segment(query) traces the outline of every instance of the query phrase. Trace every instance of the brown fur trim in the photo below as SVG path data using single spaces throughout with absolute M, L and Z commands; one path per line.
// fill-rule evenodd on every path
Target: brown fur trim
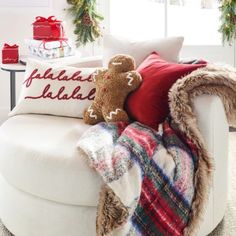
M 124 206 L 120 200 L 114 193 L 111 188 L 110 188 L 106 185 L 104 185 L 101 190 L 100 195 L 97 213 L 97 219 L 96 224 L 97 236 L 103 236 L 107 235 L 113 231 L 115 229 L 121 226 L 127 221 L 129 214 L 128 209 Z
M 207 67 L 199 69 L 179 80 L 173 85 L 169 93 L 169 102 L 171 115 L 174 120 L 179 126 L 182 131 L 195 143 L 198 149 L 198 154 L 199 158 L 197 170 L 195 174 L 195 197 L 192 206 L 191 216 L 187 226 L 184 231 L 184 236 L 196 235 L 203 216 L 208 198 L 210 188 L 212 181 L 213 160 L 207 150 L 202 136 L 199 130 L 196 117 L 193 111 L 193 98 L 203 94 L 214 95 L 218 95 L 222 100 L 229 123 L 235 126 L 236 100 L 236 73 L 226 68 L 212 65 L 208 65 Z

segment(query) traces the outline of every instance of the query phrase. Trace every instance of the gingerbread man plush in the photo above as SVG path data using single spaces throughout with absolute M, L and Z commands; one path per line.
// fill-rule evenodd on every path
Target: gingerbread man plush
M 129 93 L 137 89 L 141 83 L 142 80 L 140 75 L 138 72 L 134 71 L 135 65 L 134 59 L 127 55 L 116 55 L 109 61 L 108 69 L 100 70 L 94 73 L 93 77 L 96 87 L 96 91 L 95 98 L 93 102 L 89 108 L 85 110 L 84 115 L 84 119 L 85 123 L 93 125 L 94 124 L 104 121 L 108 122 L 127 121 L 129 120 L 128 116 L 124 109 L 124 103 L 126 98 Z

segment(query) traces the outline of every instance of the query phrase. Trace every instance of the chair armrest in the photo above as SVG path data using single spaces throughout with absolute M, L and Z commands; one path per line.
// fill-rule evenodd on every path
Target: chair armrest
M 77 67 L 81 68 L 86 67 L 101 67 L 103 66 L 102 61 L 102 57 L 100 56 L 96 56 L 92 57 L 89 57 L 81 58 L 76 62 L 72 62 L 74 63 L 69 64 L 69 66 Z
M 207 214 L 204 221 L 207 223 L 202 225 L 201 229 L 202 234 L 200 233 L 199 235 L 206 235 L 207 229 L 215 227 L 221 220 L 224 214 L 226 206 L 228 187 L 228 136 L 229 128 L 224 108 L 222 102 L 219 97 L 215 96 L 205 95 L 194 98 L 194 108 L 200 130 L 202 134 L 209 151 L 214 160 L 215 169 L 214 172 L 213 184 L 210 196 L 210 200 L 208 206 Z M 210 226 L 210 221 L 205 219 L 210 219 L 212 225 Z
M 229 130 L 228 124 L 223 105 L 219 97 L 218 96 L 202 95 L 203 96 L 196 97 L 194 100 L 194 110 L 197 117 L 197 121 L 199 126 L 199 128 L 203 136 L 207 146 L 211 154 L 214 154 L 214 151 L 216 147 L 217 141 L 220 141 L 220 146 L 227 146 L 228 143 L 223 141 L 229 140 L 228 139 L 228 128 Z

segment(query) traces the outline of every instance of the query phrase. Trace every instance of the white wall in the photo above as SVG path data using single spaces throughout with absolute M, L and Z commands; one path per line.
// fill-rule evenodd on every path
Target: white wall
M 71 22 L 70 17 L 63 9 L 68 8 L 66 0 L 51 0 L 51 6 L 47 8 L 33 8 L 35 7 L 27 8 L 0 8 L 0 49 L 5 42 L 11 44 L 16 43 L 20 45 L 20 52 L 22 55 L 27 54 L 27 49 L 24 43 L 24 39 L 32 36 L 32 27 L 31 25 L 35 17 L 39 15 L 45 16 L 54 15 L 58 18 L 64 20 L 66 23 L 65 28 L 67 36 L 75 39 L 73 32 L 73 26 Z M 232 65 L 235 64 L 235 54 L 232 47 L 227 47 L 225 48 L 217 46 L 184 46 L 181 56 L 184 57 L 188 57 L 197 58 L 202 57 L 211 61 L 214 61 L 228 63 Z M 10 103 L 10 98 L 9 73 L 7 72 L 0 71 L 0 122 L 6 118 L 9 111 Z M 99 9 L 105 17 L 104 25 L 106 25 L 106 33 L 109 29 L 109 21 L 108 23 L 109 15 L 109 1 L 103 1 L 99 0 Z M 94 53 L 94 49 L 91 45 L 85 48 L 79 48 L 83 56 L 90 56 Z M 18 96 L 23 77 L 23 73 L 18 73 L 17 80 L 17 96 Z M 95 54 L 97 53 L 95 49 Z
M 51 0 L 50 7 L 45 8 L 31 7 L 16 7 L 4 8 L 0 7 L 0 48 L 2 48 L 3 44 L 6 43 L 12 44 L 17 43 L 20 47 L 20 54 L 24 55 L 27 54 L 27 49 L 24 43 L 24 39 L 32 36 L 32 27 L 31 25 L 37 15 L 44 16 L 55 15 L 59 19 L 65 21 L 65 29 L 67 37 L 72 37 L 70 38 L 75 39 L 73 32 L 73 26 L 71 22 L 70 17 L 64 9 L 68 7 L 66 0 Z M 7 72 L 0 71 L 0 122 L 7 117 L 9 111 L 10 103 L 10 86 L 9 73 Z M 20 88 L 24 73 L 17 73 L 17 96 L 18 96 Z M 88 47 L 79 49 L 84 56 L 90 56 L 93 51 L 89 45 Z

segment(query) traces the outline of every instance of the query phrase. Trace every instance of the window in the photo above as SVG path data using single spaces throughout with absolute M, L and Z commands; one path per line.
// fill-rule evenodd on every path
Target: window
M 164 3 L 160 2 L 144 0 L 110 0 L 110 33 L 118 35 L 123 35 L 129 37 L 144 39 L 148 38 L 159 37 L 163 37 L 165 28 L 164 21 Z
M 122 35 L 127 37 L 143 39 L 177 35 L 183 35 L 185 38 L 185 44 L 192 45 L 221 45 L 221 36 L 218 31 L 220 14 L 219 7 L 219 0 L 140 0 L 110 0 L 110 33 L 118 35 Z

